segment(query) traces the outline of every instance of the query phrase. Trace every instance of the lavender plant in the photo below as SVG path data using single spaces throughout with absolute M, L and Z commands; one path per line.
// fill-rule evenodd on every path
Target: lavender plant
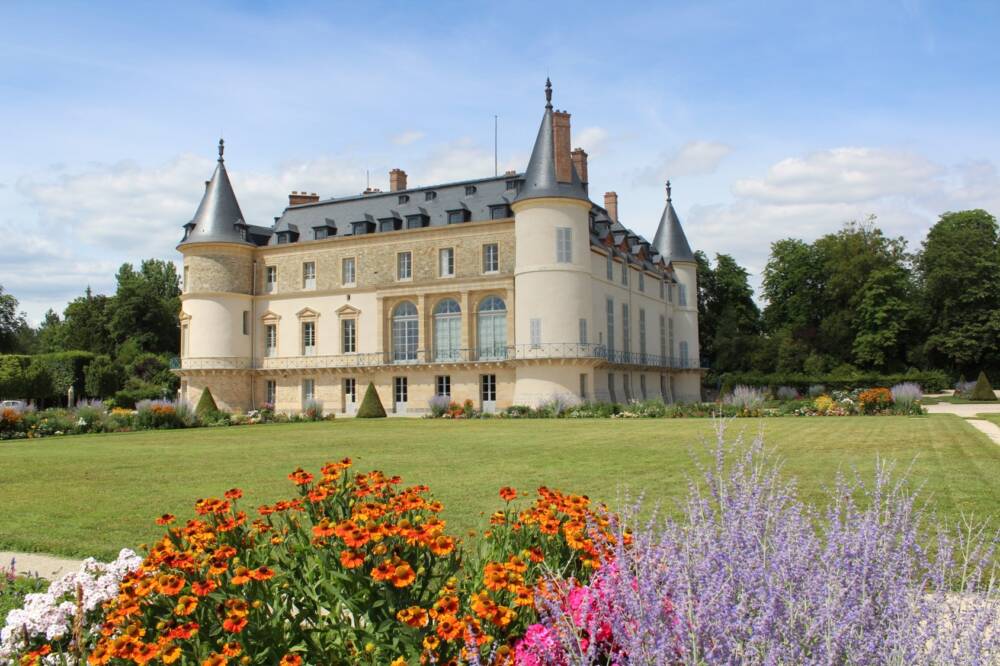
M 823 511 L 810 508 L 798 498 L 794 483 L 780 477 L 778 464 L 765 452 L 763 439 L 726 441 L 724 423 L 719 423 L 713 463 L 702 467 L 702 481 L 691 480 L 682 518 L 675 520 L 644 519 L 637 502 L 616 518 L 619 535 L 632 534 L 630 547 L 619 537 L 611 564 L 597 572 L 589 585 L 541 604 L 542 622 L 517 646 L 519 662 L 528 665 L 651 664 L 846 664 L 867 665 L 996 664 L 1000 658 L 1000 605 L 994 553 L 997 537 L 967 522 L 958 530 L 935 529 L 932 519 L 904 478 L 895 478 L 891 464 L 878 463 L 872 482 L 841 475 L 831 489 L 829 506 Z
M 894 385 L 891 389 L 893 400 L 897 407 L 905 409 L 909 409 L 923 397 L 922 389 L 919 385 L 913 382 L 906 382 Z
M 439 418 L 445 414 L 448 411 L 450 403 L 450 398 L 445 395 L 436 395 L 429 399 L 428 403 L 430 414 L 433 418 Z
M 724 399 L 725 404 L 733 405 L 743 410 L 752 412 L 761 409 L 765 401 L 765 396 L 763 391 L 758 388 L 742 385 L 737 385 L 731 394 L 727 395 Z
M 784 401 L 793 400 L 798 399 L 799 395 L 797 390 L 793 387 L 787 386 L 782 386 L 777 389 L 776 394 L 777 399 Z

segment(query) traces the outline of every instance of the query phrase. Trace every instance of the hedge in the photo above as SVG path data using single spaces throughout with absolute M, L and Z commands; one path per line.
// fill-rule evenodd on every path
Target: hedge
M 85 393 L 85 370 L 95 357 L 94 353 L 81 351 L 69 351 L 35 355 L 0 355 L 0 396 L 5 398 L 44 401 L 52 399 L 60 400 L 66 397 L 69 387 L 73 385 L 76 396 L 83 397 Z
M 355 414 L 356 418 L 383 418 L 387 416 L 373 383 L 369 382 L 361 404 Z
M 992 401 L 996 400 L 996 396 L 984 370 L 979 375 L 976 383 L 970 395 L 970 400 L 977 401 Z
M 805 394 L 812 385 L 823 385 L 829 390 L 847 390 L 858 388 L 891 387 L 902 382 L 914 382 L 920 385 L 925 394 L 943 391 L 951 386 L 948 377 L 943 371 L 931 370 L 892 374 L 884 374 L 861 372 L 851 374 L 817 375 L 771 373 L 721 373 L 717 378 L 721 386 L 728 387 L 739 385 L 766 387 L 774 390 L 782 386 L 793 387 Z

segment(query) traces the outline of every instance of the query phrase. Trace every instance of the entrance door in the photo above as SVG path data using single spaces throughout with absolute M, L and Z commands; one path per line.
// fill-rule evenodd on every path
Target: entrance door
M 408 386 L 406 377 L 394 377 L 394 411 L 398 414 L 405 414 L 408 398 Z
M 481 375 L 481 408 L 484 413 L 495 413 L 496 409 L 496 376 L 493 374 Z
M 357 409 L 357 386 L 355 378 L 345 378 L 343 381 L 343 392 L 344 400 L 343 413 L 350 415 L 355 414 Z

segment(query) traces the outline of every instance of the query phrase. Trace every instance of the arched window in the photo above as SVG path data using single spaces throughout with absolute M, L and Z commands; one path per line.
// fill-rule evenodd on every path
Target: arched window
M 434 309 L 434 349 L 436 361 L 454 361 L 459 359 L 459 351 L 461 347 L 461 310 L 459 304 L 454 299 L 444 299 L 438 303 Z
M 397 304 L 392 313 L 392 325 L 391 329 L 392 337 L 393 361 L 397 362 L 416 361 L 419 341 L 419 324 L 416 307 L 410 302 L 406 301 Z
M 507 345 L 506 338 L 506 307 L 504 301 L 496 296 L 489 296 L 480 302 L 477 314 L 478 358 L 488 360 L 505 358 Z

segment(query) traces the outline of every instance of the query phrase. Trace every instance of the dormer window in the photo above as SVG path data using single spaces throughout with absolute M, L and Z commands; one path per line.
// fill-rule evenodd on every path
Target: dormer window
M 409 195 L 404 194 L 398 196 L 398 203 L 400 204 L 404 204 L 409 203 L 410 199 Z
M 277 244 L 285 244 L 289 243 L 289 232 L 282 232 L 277 234 Z
M 314 229 L 314 239 L 318 240 L 327 238 L 329 234 L 328 228 L 324 227 L 319 227 Z
M 457 210 L 452 210 L 447 212 L 448 218 L 448 224 L 455 224 L 469 221 L 472 212 L 467 209 L 459 209 Z
M 518 179 L 507 179 L 505 186 L 507 190 L 518 190 Z
M 471 196 L 475 194 L 476 194 L 477 190 L 476 186 L 472 185 L 470 185 L 465 187 L 465 195 L 467 196 Z
M 502 204 L 498 205 L 490 206 L 490 215 L 491 219 L 504 219 L 511 216 L 509 205 Z
M 436 192 L 432 191 L 429 191 L 425 192 L 425 201 L 430 201 L 435 200 L 437 195 Z
M 392 217 L 388 218 L 379 218 L 379 231 L 386 232 L 398 230 L 401 226 L 401 221 L 399 218 Z
M 406 228 L 409 229 L 423 228 L 429 225 L 429 218 L 427 215 L 419 214 L 409 215 L 406 218 Z

